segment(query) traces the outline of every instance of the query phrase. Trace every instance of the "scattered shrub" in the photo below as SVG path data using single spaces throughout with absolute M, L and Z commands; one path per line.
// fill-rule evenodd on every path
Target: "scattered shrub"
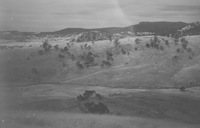
M 114 61 L 113 55 L 108 49 L 106 52 L 106 57 L 107 61 Z
M 119 38 L 115 38 L 114 43 L 115 47 L 119 47 L 120 45 Z
M 139 44 L 143 41 L 141 39 L 137 38 L 136 37 L 135 42 L 137 44 Z
M 64 52 L 68 51 L 68 47 L 66 45 L 63 50 L 64 50 Z
M 101 66 L 99 67 L 104 68 L 106 65 L 106 67 L 110 67 L 111 65 L 111 63 L 109 61 L 103 60 Z
M 191 60 L 193 59 L 191 56 L 187 57 Z
M 76 66 L 80 69 L 84 69 L 83 63 L 82 65 L 78 60 L 76 63 Z
M 44 55 L 44 50 L 39 50 L 38 53 L 40 55 Z
M 164 46 L 160 46 L 160 50 L 164 50 Z
M 187 48 L 187 52 L 192 53 L 192 48 Z
M 170 44 L 169 46 L 169 41 L 167 40 L 165 40 L 166 47 L 167 45 L 169 48 Z
M 150 44 L 148 43 L 146 43 L 146 47 L 149 48 L 150 46 Z

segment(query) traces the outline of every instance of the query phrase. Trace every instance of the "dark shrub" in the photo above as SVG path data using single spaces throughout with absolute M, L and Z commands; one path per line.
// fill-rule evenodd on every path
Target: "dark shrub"
M 95 94 L 96 93 L 95 90 L 86 90 L 84 94 L 82 95 L 87 98 L 88 98 Z
M 187 57 L 191 60 L 193 59 L 191 56 Z
M 122 47 L 121 52 L 121 53 L 125 55 L 126 53 L 126 52 Z
M 110 67 L 111 65 L 111 63 L 109 61 L 103 60 L 101 66 L 101 68 L 104 68 L 106 65 L 106 67 Z
M 76 66 L 80 69 L 84 69 L 83 63 L 82 65 L 78 60 L 76 63 Z
M 139 44 L 143 41 L 141 39 L 137 38 L 136 37 L 135 42 L 137 44 Z
M 44 51 L 43 50 L 39 50 L 38 53 L 40 55 L 44 55 Z
M 63 52 L 68 51 L 68 47 L 66 45 L 63 50 L 65 51 Z
M 160 46 L 160 50 L 164 50 L 164 46 Z
M 36 68 L 32 68 L 31 70 L 32 74 L 38 74 L 39 73 L 37 69 Z
M 182 52 L 181 51 L 181 49 L 179 48 L 175 51 L 178 53 Z
M 182 47 L 185 49 L 187 49 L 187 47 L 189 43 L 185 38 L 183 38 L 181 39 Z
M 170 41 L 166 40 L 165 41 L 166 46 L 170 47 L 169 46 L 169 42 Z
M 102 100 L 102 96 L 99 94 L 95 94 L 96 97 L 100 100 Z
M 50 51 L 51 47 L 52 47 L 48 42 L 48 40 L 44 40 L 43 45 L 42 45 L 45 52 L 45 53 L 49 51 Z
M 58 45 L 55 45 L 54 48 L 55 50 L 59 50 L 59 49 Z
M 120 45 L 119 38 L 115 38 L 114 43 L 115 47 L 121 46 Z
M 183 92 L 184 92 L 186 88 L 184 87 L 180 87 L 179 90 Z
M 65 56 L 61 54 L 58 54 L 58 57 L 61 58 L 65 58 Z
M 191 48 L 187 48 L 187 52 L 192 53 L 192 49 Z
M 150 46 L 149 42 L 148 44 L 147 42 L 146 47 L 149 48 Z
M 98 114 L 105 114 L 110 113 L 109 109 L 108 108 L 104 103 L 100 102 L 95 104 L 94 102 L 86 102 L 84 105 L 86 109 L 86 112 Z

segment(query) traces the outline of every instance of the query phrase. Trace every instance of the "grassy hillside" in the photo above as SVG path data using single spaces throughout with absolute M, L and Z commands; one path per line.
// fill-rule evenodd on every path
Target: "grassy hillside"
M 1 69 L 4 74 L 1 74 L 1 81 L 12 83 L 47 83 L 51 82 L 62 83 L 87 84 L 113 87 L 136 88 L 161 88 L 178 87 L 182 85 L 187 86 L 191 83 L 192 86 L 198 86 L 200 82 L 197 76 L 199 75 L 199 44 L 199 36 L 194 36 L 190 37 L 186 37 L 186 39 L 189 43 L 187 47 L 191 49 L 189 52 L 182 47 L 181 41 L 175 43 L 173 38 L 159 37 L 158 36 L 159 44 L 162 49 L 150 48 L 145 45 L 150 44 L 153 37 L 140 37 L 141 42 L 139 44 L 135 42 L 136 38 L 128 38 L 120 40 L 120 46 L 115 46 L 114 42 L 106 41 L 98 41 L 93 44 L 90 42 L 76 44 L 70 47 L 67 52 L 61 52 L 61 49 L 67 46 L 65 40 L 58 41 L 50 40 L 49 43 L 53 46 L 58 45 L 60 49 L 56 50 L 53 48 L 48 52 L 42 55 L 38 52 L 44 49 L 40 46 L 43 42 L 36 42 L 29 45 L 13 43 L 6 49 L 1 49 L 1 54 L 4 61 L 1 62 Z M 84 66 L 84 68 L 80 70 L 75 63 L 79 62 L 83 64 L 86 63 L 86 58 L 80 58 L 86 56 L 90 51 L 94 56 L 94 64 L 88 67 Z M 111 66 L 109 67 L 99 68 L 107 56 L 107 51 L 113 54 L 112 59 L 110 62 Z M 23 48 L 15 47 L 21 45 L 25 46 Z M 166 46 L 166 40 L 170 44 Z M 36 74 L 32 71 L 36 69 Z M 86 43 L 88 46 L 84 47 Z M 74 59 L 71 59 L 73 55 Z M 90 49 L 86 48 L 90 47 Z

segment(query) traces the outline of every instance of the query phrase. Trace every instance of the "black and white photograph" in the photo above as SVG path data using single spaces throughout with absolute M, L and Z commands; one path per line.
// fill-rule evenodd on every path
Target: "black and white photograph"
M 0 0 L 0 128 L 200 128 L 200 0 Z

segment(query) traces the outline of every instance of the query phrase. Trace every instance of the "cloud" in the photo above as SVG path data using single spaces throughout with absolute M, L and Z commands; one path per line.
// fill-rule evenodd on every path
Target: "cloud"
M 160 20 L 175 21 L 177 20 L 182 21 L 187 21 L 198 20 L 200 9 L 199 11 L 200 0 L 152 0 L 154 1 L 146 0 L 0 0 L 0 30 L 8 30 L 31 31 L 53 31 L 61 29 L 68 27 L 79 27 L 90 28 L 120 26 L 126 26 L 137 23 L 141 21 L 156 21 Z
M 164 11 L 178 11 L 181 12 L 179 11 L 183 12 L 181 11 L 185 12 L 189 12 L 187 11 L 192 12 L 200 12 L 200 5 L 169 5 L 165 6 L 159 10 Z

